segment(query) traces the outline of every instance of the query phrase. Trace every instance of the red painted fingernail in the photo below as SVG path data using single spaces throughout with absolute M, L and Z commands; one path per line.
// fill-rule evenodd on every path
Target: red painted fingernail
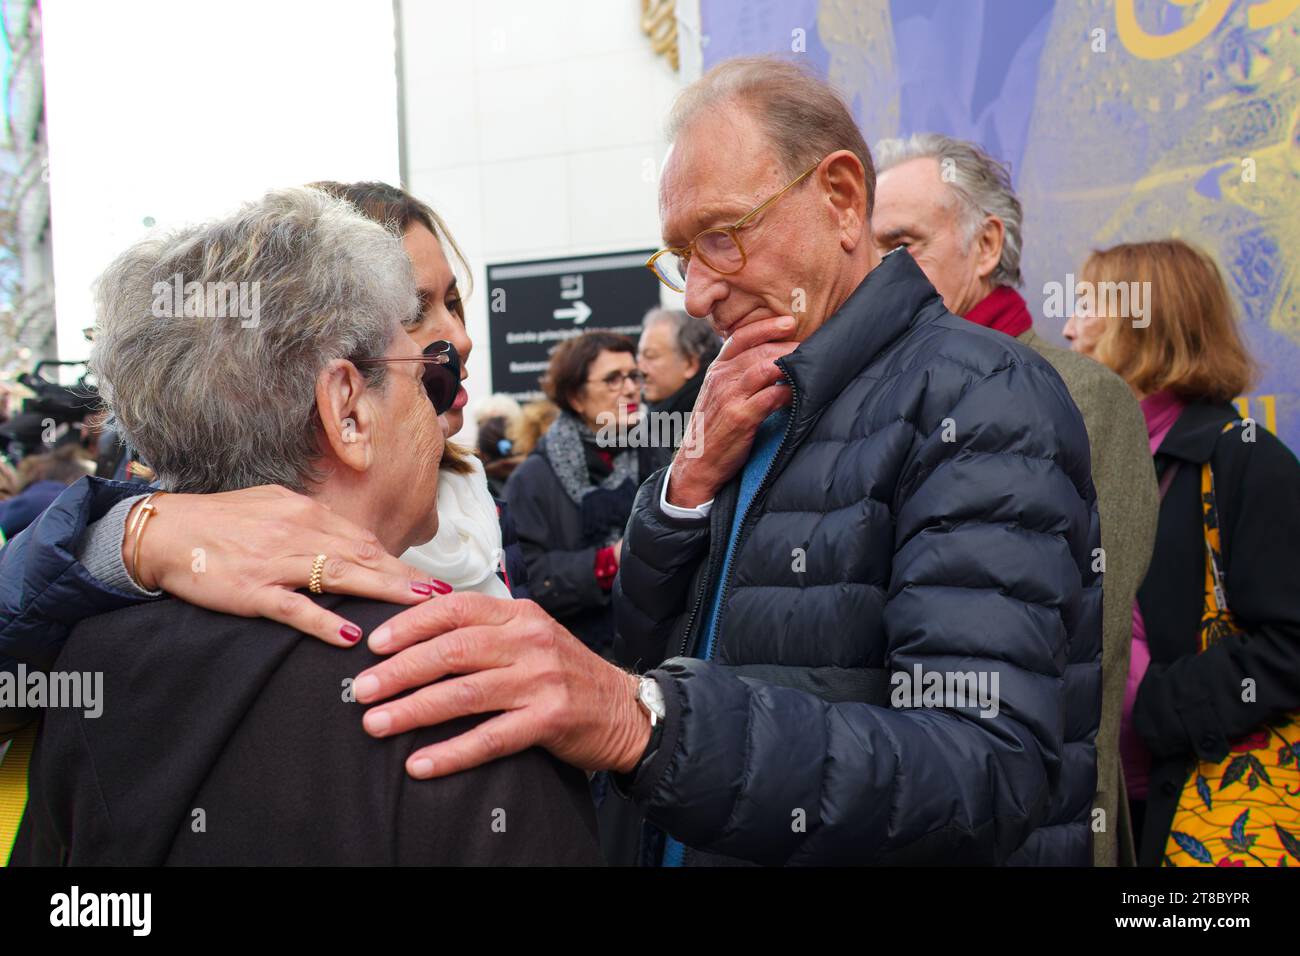
M 362 636 L 362 632 L 360 628 L 353 624 L 346 624 L 341 627 L 339 632 L 342 637 L 350 643 L 354 644 L 359 641 Z
M 431 583 L 423 582 L 411 582 L 411 588 L 414 592 L 426 596 L 433 594 L 434 587 Z
M 440 594 L 447 594 L 453 592 L 453 587 L 447 583 L 433 578 L 432 583 L 432 588 Z

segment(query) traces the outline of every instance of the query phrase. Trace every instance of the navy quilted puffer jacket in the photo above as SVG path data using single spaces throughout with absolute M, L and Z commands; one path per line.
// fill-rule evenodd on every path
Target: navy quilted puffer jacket
M 729 541 L 739 479 L 719 492 L 708 519 L 669 519 L 658 507 L 665 471 L 642 486 L 627 530 L 615 599 L 621 658 L 659 680 L 669 708 L 659 748 L 627 786 L 648 820 L 688 846 L 686 864 L 724 856 L 768 864 L 1010 863 L 1087 865 L 1091 863 L 1089 813 L 1095 789 L 1095 738 L 1100 715 L 1101 577 L 1095 571 L 1099 526 L 1085 426 L 1062 381 L 1046 361 L 1010 338 L 951 315 L 909 254 L 885 256 L 834 316 L 779 364 L 794 391 L 788 429 L 733 543 Z M 947 681 L 981 677 L 996 694 L 996 713 L 967 701 L 903 697 L 901 677 L 932 673 Z M 728 546 L 733 548 L 711 661 L 696 660 L 698 639 Z M 841 692 L 872 672 L 888 681 L 885 701 Z

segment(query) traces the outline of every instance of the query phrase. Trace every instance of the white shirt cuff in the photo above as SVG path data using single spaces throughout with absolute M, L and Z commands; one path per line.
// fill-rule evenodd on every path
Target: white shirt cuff
M 666 471 L 661 493 L 660 504 L 661 510 L 666 516 L 677 519 L 689 519 L 708 518 L 713 502 L 711 499 L 695 507 L 682 507 L 674 505 L 668 502 L 666 496 L 671 476 L 671 463 Z

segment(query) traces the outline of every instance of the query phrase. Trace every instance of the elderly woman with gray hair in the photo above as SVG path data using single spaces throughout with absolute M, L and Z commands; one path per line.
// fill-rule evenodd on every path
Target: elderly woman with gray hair
M 30 770 L 31 800 L 11 860 L 31 864 L 315 864 L 598 863 L 592 813 L 583 776 L 537 749 L 449 779 L 417 782 L 399 771 L 412 752 L 463 731 L 478 718 L 377 740 L 363 732 L 350 685 L 368 651 L 345 654 L 275 622 L 231 617 L 173 599 L 127 608 L 80 622 L 54 665 L 58 671 L 103 682 L 98 712 L 48 707 Z M 118 424 L 157 472 L 164 492 L 215 493 L 274 483 L 303 494 L 373 534 L 390 556 L 435 537 L 439 462 L 445 442 L 439 415 L 451 409 L 458 393 L 458 357 L 445 340 L 421 349 L 403 328 L 420 310 L 410 262 L 398 239 L 347 204 L 313 188 L 276 191 L 229 218 L 132 247 L 109 268 L 98 287 L 98 332 L 92 361 Z M 352 642 L 399 610 L 393 605 L 330 594 L 314 600 L 357 626 Z M 253 308 L 236 316 L 209 313 L 210 290 L 234 291 Z M 152 502 L 146 502 L 128 531 L 124 555 L 147 533 Z M 324 555 L 302 554 L 318 596 Z M 196 548 L 191 571 L 201 581 L 206 557 Z

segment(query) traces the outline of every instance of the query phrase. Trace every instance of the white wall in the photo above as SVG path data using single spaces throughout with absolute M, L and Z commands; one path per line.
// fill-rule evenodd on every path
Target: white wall
M 402 0 L 402 27 L 405 88 L 408 189 L 444 216 L 473 267 L 474 292 L 466 315 L 475 348 L 469 363 L 470 412 L 488 394 L 489 374 L 485 264 L 659 246 L 656 180 L 666 149 L 661 129 L 680 82 L 667 61 L 654 55 L 640 28 L 640 0 L 567 0 L 546 4 L 528 0 Z M 461 439 L 472 438 L 472 424 Z
M 163 229 L 225 213 L 271 188 L 318 180 L 399 179 L 393 14 L 389 0 L 43 0 L 45 64 L 56 304 L 60 358 L 83 358 L 90 348 L 81 331 L 93 323 L 91 284 L 113 257 L 152 228 Z

